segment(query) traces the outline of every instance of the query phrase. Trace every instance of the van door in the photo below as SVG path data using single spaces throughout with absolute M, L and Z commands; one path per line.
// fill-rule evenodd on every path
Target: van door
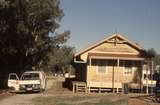
M 8 79 L 8 87 L 16 91 L 20 90 L 19 89 L 19 79 L 16 73 L 10 73 Z
M 40 76 L 41 84 L 42 89 L 45 90 L 46 86 L 46 78 L 44 73 L 42 72 L 40 72 Z

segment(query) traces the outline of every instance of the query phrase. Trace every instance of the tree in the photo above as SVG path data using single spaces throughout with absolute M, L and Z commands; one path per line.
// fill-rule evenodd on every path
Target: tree
M 157 53 L 156 52 L 154 48 L 151 48 L 147 50 L 147 52 L 148 56 L 152 58 L 156 56 Z
M 53 52 L 49 53 L 51 54 L 49 55 L 51 59 L 48 63 L 48 67 L 52 70 L 53 73 L 62 73 L 69 72 L 72 60 L 73 60 L 73 58 L 75 51 L 74 47 L 65 46 L 61 46 L 57 48 L 54 48 Z
M 151 59 L 152 60 L 154 61 L 155 65 L 160 65 L 160 56 L 156 51 L 154 48 L 149 48 L 151 49 L 148 49 L 147 53 Z
M 25 68 L 37 67 L 35 68 L 43 67 L 49 60 L 50 59 L 48 55 L 49 52 L 52 52 L 53 48 L 57 48 L 56 47 L 61 45 L 66 42 L 69 37 L 70 32 L 68 31 L 65 32 L 61 34 L 57 34 L 55 30 L 59 28 L 61 19 L 64 15 L 63 11 L 60 7 L 60 1 L 58 0 L 1 0 L 0 3 L 0 68 L 5 70 L 2 71 L 8 70 L 7 72 L 21 71 L 27 69 Z

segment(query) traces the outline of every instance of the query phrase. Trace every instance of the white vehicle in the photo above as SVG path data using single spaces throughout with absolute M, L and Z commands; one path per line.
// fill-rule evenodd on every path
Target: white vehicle
M 21 92 L 34 91 L 38 91 L 40 92 L 45 90 L 46 86 L 46 77 L 44 73 L 45 72 L 39 71 L 27 71 L 23 73 L 20 79 L 19 78 L 16 73 L 11 73 L 9 74 L 8 83 L 8 87 L 13 90 L 17 92 Z

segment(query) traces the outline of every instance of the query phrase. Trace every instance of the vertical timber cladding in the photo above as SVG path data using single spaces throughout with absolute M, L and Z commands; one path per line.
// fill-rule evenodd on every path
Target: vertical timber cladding
M 110 37 L 99 42 L 92 46 L 78 53 L 78 54 L 83 61 L 86 62 L 87 66 L 86 68 L 87 70 L 86 80 L 89 87 L 97 87 L 112 88 L 113 86 L 113 81 L 114 83 L 114 88 L 122 88 L 122 83 L 129 83 L 136 80 L 135 78 L 140 78 L 135 76 L 137 76 L 136 73 L 137 70 L 141 71 L 141 61 L 143 61 L 143 57 L 141 56 L 140 56 L 143 49 L 138 45 L 129 41 L 129 40 L 125 38 L 119 34 L 115 34 Z

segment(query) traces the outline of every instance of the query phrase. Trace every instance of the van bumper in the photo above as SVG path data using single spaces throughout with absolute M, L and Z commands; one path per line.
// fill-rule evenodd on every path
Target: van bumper
M 30 84 L 26 85 L 27 84 L 23 85 L 20 85 L 20 91 L 36 91 L 34 92 L 38 91 L 41 91 L 40 84 Z

